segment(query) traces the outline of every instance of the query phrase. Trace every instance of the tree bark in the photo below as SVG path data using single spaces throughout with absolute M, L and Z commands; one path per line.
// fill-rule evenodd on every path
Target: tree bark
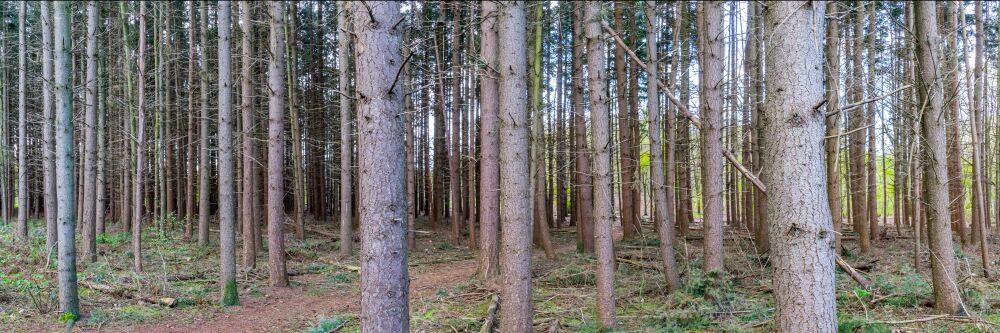
M 834 16 L 827 16 L 826 25 L 826 42 L 825 46 L 826 72 L 826 106 L 827 114 L 833 114 L 825 119 L 825 132 L 826 138 L 824 142 L 825 150 L 827 198 L 832 221 L 832 227 L 835 234 L 835 253 L 841 248 L 842 218 L 841 197 L 840 188 L 841 184 L 839 167 L 840 139 L 840 129 L 842 125 L 843 115 L 840 111 L 840 42 L 839 19 Z M 829 0 L 826 4 L 826 14 L 830 15 L 838 12 L 837 2 Z
M 666 182 L 666 177 L 663 164 L 661 143 L 658 80 L 657 42 L 655 1 L 645 1 L 645 12 L 647 23 L 646 38 L 648 62 L 647 74 L 650 79 L 647 84 L 647 110 L 649 138 L 650 166 L 650 187 L 653 191 L 655 208 L 654 223 L 658 225 L 659 245 L 664 275 L 668 292 L 672 292 L 680 288 L 680 280 L 676 265 L 673 246 L 674 238 L 674 221 L 670 219 Z
M 635 215 L 632 203 L 632 191 L 630 186 L 632 179 L 632 160 L 629 138 L 631 119 L 630 105 L 627 91 L 628 81 L 626 66 L 628 62 L 623 47 L 617 46 L 614 54 L 616 107 L 618 112 L 619 165 L 621 174 L 621 226 L 623 230 L 623 240 L 635 237 L 636 223 L 634 219 Z M 615 1 L 613 10 L 615 27 L 619 32 L 624 33 L 624 1 Z
M 43 120 L 42 124 L 43 148 L 43 159 L 44 207 L 46 223 L 46 249 L 53 249 L 57 243 L 57 219 L 58 211 L 56 180 L 56 163 L 54 123 L 54 104 L 53 71 L 53 36 L 50 11 L 51 3 L 44 0 L 41 4 L 42 54 L 42 80 Z
M 75 234 L 76 222 L 74 160 L 73 151 L 74 147 L 73 138 L 72 105 L 71 36 L 69 2 L 54 2 L 53 18 L 54 62 L 55 108 L 56 182 L 58 201 L 58 269 L 59 311 L 64 314 L 71 314 L 74 322 L 80 315 L 77 285 Z
M 917 86 L 920 103 L 927 106 L 919 116 L 921 120 L 921 133 L 925 143 L 923 151 L 924 165 L 923 183 L 929 232 L 929 240 L 935 307 L 938 311 L 947 314 L 960 315 L 966 313 L 960 299 L 955 268 L 955 258 L 950 228 L 948 210 L 945 126 L 943 115 L 943 90 L 938 69 L 940 65 L 938 50 L 939 40 L 937 22 L 936 4 L 931 2 L 916 2 L 914 6 L 916 43 L 916 59 L 919 72 Z
M 284 110 L 285 80 L 283 67 L 285 63 L 284 44 L 284 31 L 285 9 L 284 2 L 270 2 L 271 20 L 270 25 L 269 44 L 271 57 L 269 61 L 268 73 L 269 99 L 269 110 L 267 175 L 268 187 L 267 205 L 268 227 L 269 282 L 273 286 L 285 287 L 289 285 L 285 262 L 283 225 L 285 221 L 284 210 L 284 189 L 283 168 L 285 139 L 284 134 Z
M 400 4 L 394 1 L 351 6 L 356 36 L 357 62 L 358 131 L 361 235 L 363 239 L 360 256 L 361 268 L 361 329 L 366 332 L 409 332 L 407 252 L 406 231 L 406 192 L 405 161 L 398 157 L 405 155 L 404 126 L 400 113 L 404 112 L 402 87 L 397 81 L 403 61 L 401 53 L 402 31 L 392 24 L 400 21 Z
M 210 167 L 208 151 L 209 145 L 209 108 L 208 103 L 210 82 L 208 71 L 208 56 L 207 51 L 208 17 L 207 2 L 201 2 L 200 7 L 200 34 L 201 60 L 199 69 L 201 86 L 200 91 L 201 114 L 199 131 L 201 135 L 198 166 L 199 182 L 198 246 L 206 246 L 209 242 L 210 194 L 209 173 Z M 135 205 L 141 205 L 137 201 Z
M 146 165 L 145 140 L 145 87 L 146 65 L 145 61 L 146 51 L 146 4 L 143 0 L 140 4 L 137 73 L 137 95 L 138 101 L 136 127 L 136 160 L 132 198 L 133 203 L 132 220 L 133 266 L 135 273 L 143 272 L 141 252 L 141 237 L 142 221 L 144 217 L 144 169 Z
M 352 229 L 353 218 L 352 205 L 352 149 L 350 100 L 346 96 L 350 83 L 348 62 L 351 60 L 348 46 L 351 42 L 349 34 L 349 19 L 348 12 L 351 6 L 351 2 L 342 2 L 348 10 L 340 10 L 338 14 L 338 24 L 340 24 L 337 35 L 338 41 L 337 49 L 339 72 L 339 89 L 341 93 L 339 97 L 340 127 L 340 168 L 341 172 L 340 189 L 340 256 L 347 257 L 352 255 L 353 240 Z
M 242 36 L 241 41 L 241 100 L 243 164 L 242 176 L 243 190 L 241 201 L 243 252 L 243 265 L 250 268 L 256 268 L 256 244 L 255 230 L 258 223 L 255 212 L 256 196 L 258 185 L 256 162 L 256 146 L 254 142 L 253 132 L 256 127 L 254 104 L 253 74 L 255 73 L 255 64 L 252 58 L 252 42 L 251 38 L 254 34 L 252 19 L 252 11 L 250 1 L 240 1 L 241 18 L 240 23 Z
M 493 1 L 482 1 L 482 20 L 480 24 L 481 45 L 480 50 L 484 64 L 480 81 L 480 133 L 481 147 L 480 163 L 479 219 L 480 223 L 479 258 L 479 279 L 486 281 L 495 281 L 499 275 L 499 251 L 497 242 L 499 229 L 499 184 L 500 186 L 498 156 L 499 152 L 498 121 L 498 56 L 497 3 Z
M 218 166 L 219 197 L 220 253 L 221 305 L 226 306 L 238 305 L 239 301 L 236 282 L 235 247 L 235 227 L 236 223 L 234 182 L 233 139 L 231 57 L 231 2 L 219 2 L 217 11 L 218 41 L 218 80 L 219 84 L 218 101 L 218 145 L 219 149 Z
M 86 83 L 85 138 L 85 148 L 83 178 L 83 229 L 83 253 L 84 260 L 93 262 L 97 260 L 96 227 L 96 180 L 97 126 L 97 39 L 98 9 L 96 3 L 90 2 L 87 5 L 87 40 Z
M 526 23 L 525 3 L 521 1 L 507 1 L 498 5 L 499 9 L 497 17 L 499 48 L 497 57 L 499 74 L 499 124 L 500 206 L 505 208 L 500 211 L 501 237 L 501 314 L 501 333 L 529 332 L 533 329 L 532 291 L 531 284 L 532 229 L 531 192 L 529 170 L 529 152 L 527 89 L 526 77 L 527 73 L 525 33 Z
M 699 83 L 701 100 L 701 145 L 702 193 L 704 200 L 703 222 L 704 228 L 704 272 L 724 271 L 722 203 L 722 164 L 721 129 L 722 97 L 721 90 L 724 67 L 723 57 L 724 35 L 722 30 L 724 10 L 721 3 L 713 2 L 711 3 L 699 3 L 699 16 L 701 23 L 699 34 L 699 46 L 702 70 Z
M 196 54 L 196 47 L 195 30 L 197 25 L 193 23 L 195 21 L 195 1 L 188 1 L 188 46 L 189 50 L 188 59 L 188 76 L 187 80 L 189 89 L 188 104 L 188 118 L 187 126 L 188 130 L 187 139 L 187 163 L 186 177 L 187 175 L 185 206 L 186 206 L 184 239 L 189 241 L 192 237 L 195 212 L 195 206 L 194 202 L 195 194 L 194 190 L 196 166 L 195 154 L 196 150 L 195 145 L 196 135 L 195 118 L 196 118 L 194 109 L 195 101 L 193 97 L 195 86 L 195 80 L 196 76 L 194 70 L 196 62 L 195 58 Z M 202 89 L 202 85 L 199 81 L 199 89 Z
M 593 154 L 594 180 L 595 248 L 597 259 L 596 277 L 597 281 L 597 314 L 600 327 L 613 329 L 616 325 L 615 320 L 615 300 L 614 289 L 615 257 L 613 240 L 614 232 L 614 220 L 612 198 L 612 170 L 611 166 L 608 100 L 606 82 L 606 71 L 605 46 L 601 34 L 601 4 L 597 2 L 589 2 L 584 5 L 584 20 L 587 45 L 588 91 L 591 109 L 591 125 L 594 150 Z
M 827 195 L 823 157 L 824 117 L 812 108 L 824 99 L 822 63 L 824 59 L 822 46 L 825 5 L 814 2 L 776 2 L 768 5 L 764 13 L 765 27 L 772 37 L 767 39 L 766 65 L 767 99 L 762 116 L 761 156 L 766 165 L 762 175 L 769 189 L 766 219 L 770 225 L 771 255 L 775 269 L 776 327 L 778 332 L 834 332 L 837 326 L 835 270 L 836 244 Z
M 861 253 L 866 253 L 870 252 L 870 239 L 868 209 L 868 202 L 866 196 L 866 183 L 867 174 L 865 166 L 865 151 L 866 131 L 862 129 L 866 124 L 864 112 L 859 110 L 848 116 L 848 126 L 851 133 L 848 135 L 851 202 L 852 218 L 854 231 L 858 233 L 858 242 Z M 862 84 L 862 47 L 863 23 L 864 19 L 863 12 L 864 3 L 858 2 L 863 7 L 855 11 L 851 40 L 853 40 L 852 55 L 853 62 L 850 83 L 848 84 L 849 94 L 855 100 L 862 100 L 864 96 L 864 88 Z
M 26 17 L 26 2 L 19 3 L 18 22 L 19 39 L 18 54 L 18 148 L 17 152 L 18 164 L 18 176 L 17 180 L 18 192 L 17 234 L 26 245 L 29 241 L 27 220 L 29 207 L 28 190 L 27 135 L 27 123 L 26 88 L 27 73 L 26 64 L 26 29 L 25 25 Z M 48 126 L 44 122 L 42 126 Z
M 572 88 L 573 118 L 575 130 L 575 157 L 576 171 L 575 176 L 577 201 L 574 205 L 578 211 L 579 221 L 577 221 L 578 229 L 578 251 L 585 253 L 594 253 L 593 189 L 590 157 L 591 153 L 588 147 L 586 119 L 585 117 L 584 90 L 585 83 L 583 79 L 584 57 L 586 42 L 584 31 L 584 11 L 582 3 L 578 2 L 574 6 L 573 34 L 574 38 L 572 53 Z

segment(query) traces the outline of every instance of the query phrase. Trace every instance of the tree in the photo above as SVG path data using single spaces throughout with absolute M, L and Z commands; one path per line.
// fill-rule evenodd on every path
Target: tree
M 612 200 L 612 172 L 611 168 L 608 100 L 606 82 L 607 78 L 606 73 L 605 46 L 601 34 L 601 4 L 597 2 L 587 2 L 584 8 L 584 24 L 587 45 L 588 93 L 591 109 L 591 124 L 593 145 L 594 203 L 593 210 L 595 218 L 595 249 L 598 264 L 596 269 L 597 289 L 597 311 L 599 323 L 603 328 L 615 328 L 615 302 L 614 289 L 615 257 L 613 239 L 614 218 Z
M 252 37 L 254 33 L 252 18 L 251 6 L 249 1 L 240 1 L 242 39 L 241 54 L 241 97 L 243 161 L 243 191 L 241 201 L 243 232 L 243 265 L 252 268 L 256 267 L 256 232 L 258 223 L 255 212 L 258 184 L 256 162 L 256 146 L 254 142 L 253 133 L 255 127 L 253 84 L 252 76 L 256 70 L 252 56 Z
M 98 111 L 97 80 L 97 29 L 98 11 L 97 4 L 93 2 L 87 2 L 87 49 L 86 72 L 86 96 L 85 129 L 85 148 L 83 177 L 83 221 L 84 259 L 92 262 L 97 260 L 96 226 L 97 186 L 96 160 L 97 148 L 97 115 Z
M 978 190 L 974 192 L 974 208 L 979 212 L 977 221 L 973 221 L 978 227 L 979 233 L 978 242 L 979 240 L 981 258 L 985 277 L 991 278 L 991 272 L 987 238 L 989 221 L 988 207 L 986 199 L 988 191 L 986 186 L 983 161 L 984 147 L 984 130 L 983 126 L 984 120 L 984 93 L 985 79 L 983 74 L 984 68 L 984 39 L 983 6 L 982 1 L 976 1 L 975 6 L 975 46 L 975 79 L 973 97 L 972 131 L 973 151 L 973 185 Z
M 460 2 L 451 2 L 453 22 L 450 50 L 452 50 L 451 59 L 452 64 L 451 75 L 452 88 L 451 93 L 452 101 L 450 107 L 450 114 L 451 126 L 447 135 L 449 138 L 447 143 L 450 147 L 448 159 L 448 173 L 450 196 L 449 210 L 452 239 L 456 245 L 461 243 L 460 227 L 461 203 L 461 183 L 459 159 L 461 154 L 460 139 L 461 96 L 460 92 L 461 84 L 461 46 L 460 20 L 462 15 Z
M 722 92 L 724 64 L 723 57 L 724 35 L 722 30 L 724 17 L 723 3 L 719 2 L 699 3 L 699 12 L 700 30 L 698 31 L 701 66 L 700 83 L 701 125 L 701 150 L 702 191 L 704 199 L 703 223 L 704 227 L 704 272 L 724 271 L 722 204 L 722 154 L 721 140 Z
M 208 56 L 207 52 L 208 44 L 207 38 L 208 32 L 208 2 L 200 2 L 200 38 L 201 58 L 199 72 L 201 113 L 199 135 L 201 136 L 199 153 L 198 170 L 199 178 L 198 182 L 199 188 L 198 199 L 199 197 L 198 246 L 206 246 L 209 242 L 210 193 L 209 172 L 210 168 L 209 161 L 209 108 L 208 104 L 209 92 Z M 138 200 L 135 205 L 140 205 Z
M 286 268 L 284 248 L 284 185 L 283 172 L 284 150 L 284 109 L 285 81 L 283 67 L 285 63 L 284 44 L 284 30 L 285 6 L 283 2 L 270 2 L 270 18 L 269 51 L 271 55 L 268 66 L 268 87 L 269 109 L 267 176 L 268 192 L 267 200 L 268 230 L 269 281 L 272 286 L 287 287 L 289 283 Z
M 839 93 L 840 87 L 840 42 L 839 19 L 834 16 L 827 16 L 826 29 L 825 58 L 826 62 L 826 107 L 830 115 L 826 120 L 826 129 L 825 133 L 827 138 L 824 142 L 825 149 L 827 198 L 835 235 L 835 251 L 839 251 L 841 242 L 841 232 L 842 214 L 840 189 L 841 183 L 839 165 L 840 142 L 839 138 L 843 115 L 840 111 Z M 837 12 L 837 2 L 831 1 L 826 3 L 826 13 L 830 15 Z
M 138 101 L 136 127 L 136 161 L 134 179 L 134 186 L 132 196 L 133 200 L 132 229 L 133 256 L 134 260 L 133 268 L 136 273 L 142 273 L 141 238 L 144 194 L 143 190 L 146 161 L 145 142 L 145 110 L 146 46 L 146 1 L 140 1 L 139 26 L 138 57 L 137 64 L 138 68 L 137 95 Z
M 635 237 L 638 223 L 634 221 L 637 215 L 633 210 L 639 208 L 633 206 L 631 185 L 633 176 L 633 169 L 632 162 L 634 158 L 631 153 L 632 149 L 629 146 L 635 143 L 629 142 L 631 119 L 631 115 L 627 87 L 629 82 L 627 75 L 626 67 L 628 60 L 625 55 L 624 48 L 619 46 L 615 50 L 614 56 L 616 105 L 618 110 L 619 162 L 622 180 L 621 192 L 621 222 L 623 230 L 623 238 L 631 238 Z M 619 32 L 624 31 L 624 1 L 615 1 L 613 10 L 615 27 Z
M 499 253 L 497 240 L 499 229 L 499 171 L 498 156 L 499 150 L 498 123 L 498 93 L 497 68 L 498 56 L 497 3 L 493 1 L 482 1 L 482 20 L 480 24 L 481 47 L 480 52 L 485 65 L 482 69 L 483 73 L 480 80 L 480 138 L 481 142 L 480 157 L 479 214 L 480 220 L 479 263 L 479 276 L 481 280 L 495 280 L 499 274 Z
M 351 42 L 349 32 L 350 27 L 348 14 L 351 4 L 350 2 L 341 2 L 348 8 L 338 12 L 338 21 L 339 27 L 337 36 L 338 40 L 337 52 L 340 77 L 339 78 L 339 90 L 343 93 L 339 94 L 340 122 L 340 137 L 341 141 L 340 154 L 341 185 L 340 192 L 340 256 L 349 257 L 352 253 L 353 238 L 352 231 L 352 173 L 351 162 L 352 158 L 351 137 L 351 119 L 350 102 L 346 94 L 350 83 L 348 62 L 350 61 L 350 54 L 348 46 Z
M 575 2 L 574 9 L 573 31 L 574 41 L 572 49 L 572 88 L 573 122 L 575 129 L 574 144 L 577 152 L 575 157 L 576 171 L 575 177 L 577 201 L 574 205 L 578 211 L 579 221 L 576 222 L 578 226 L 578 251 L 585 253 L 594 253 L 593 192 L 589 149 L 587 139 L 587 130 L 584 103 L 584 89 L 585 83 L 583 78 L 584 60 L 584 54 L 586 46 L 584 30 L 584 10 L 581 2 Z
M 72 104 L 71 39 L 69 2 L 55 2 L 53 14 L 54 63 L 55 109 L 56 178 L 58 202 L 58 267 L 59 309 L 61 313 L 70 315 L 73 321 L 80 315 L 77 285 L 75 227 L 76 229 L 75 206 L 75 179 L 73 151 L 74 147 L 73 137 Z
M 823 114 L 813 109 L 817 102 L 824 99 L 822 64 L 824 60 L 822 45 L 825 7 L 820 3 L 800 1 L 771 3 L 765 10 L 764 17 L 766 28 L 772 38 L 767 39 L 766 65 L 767 97 L 762 116 L 761 156 L 766 165 L 762 177 L 768 188 L 767 220 L 770 225 L 771 255 L 775 269 L 774 283 L 776 303 L 775 321 L 779 332 L 833 332 L 837 328 L 834 265 L 836 240 L 827 199 L 823 141 L 825 131 Z
M 28 178 L 27 145 L 27 115 L 26 98 L 27 90 L 26 83 L 27 79 L 26 58 L 26 29 L 25 25 L 26 17 L 26 2 L 19 3 L 18 26 L 19 36 L 18 59 L 18 140 L 18 177 L 17 181 L 18 189 L 18 193 L 17 200 L 18 204 L 17 227 L 17 234 L 26 244 L 28 241 L 28 228 L 27 221 L 29 205 L 28 192 Z
M 527 73 L 525 32 L 526 26 L 525 2 L 521 1 L 507 1 L 499 4 L 497 16 L 499 48 L 497 56 L 499 75 L 499 123 L 500 135 L 499 152 L 500 204 L 501 246 L 501 304 L 500 308 L 501 332 L 527 332 L 533 329 L 532 317 L 531 286 L 532 225 L 531 196 L 529 169 L 529 156 L 527 95 Z
M 868 209 L 868 202 L 866 196 L 866 189 L 865 146 L 866 132 L 863 128 L 865 124 L 865 114 L 860 110 L 848 116 L 848 126 L 850 130 L 848 137 L 848 147 L 850 180 L 849 185 L 853 228 L 858 234 L 858 242 L 861 253 L 866 253 L 870 252 L 870 239 Z M 855 11 L 854 24 L 852 32 L 853 44 L 850 48 L 852 55 L 852 63 L 851 67 L 852 71 L 848 76 L 847 88 L 849 97 L 855 100 L 860 100 L 864 98 L 864 88 L 862 84 L 862 40 L 864 15 L 863 2 L 859 2 L 860 8 Z
M 218 103 L 218 142 L 219 148 L 218 167 L 220 246 L 221 303 L 225 306 L 239 305 L 236 281 L 235 252 L 235 226 L 236 222 L 234 181 L 232 105 L 231 52 L 230 32 L 231 28 L 231 3 L 219 1 L 217 23 L 219 36 L 218 41 L 218 78 L 219 82 Z
M 189 240 L 192 238 L 195 209 L 194 199 L 195 193 L 194 189 L 196 164 L 195 155 L 196 150 L 195 146 L 196 134 L 195 119 L 196 119 L 194 106 L 195 102 L 193 95 L 195 87 L 195 83 L 196 45 L 196 24 L 194 24 L 195 16 L 195 1 L 188 1 L 188 57 L 187 79 L 189 91 L 188 101 L 187 134 L 187 153 L 186 172 L 187 180 L 185 188 L 185 205 L 186 209 L 185 216 L 185 228 L 184 239 Z
M 666 175 L 664 169 L 661 145 L 659 100 L 657 48 L 657 33 L 655 29 L 655 1 L 645 1 L 645 13 L 647 21 L 646 43 L 650 46 L 647 50 L 648 65 L 647 110 L 649 135 L 650 169 L 650 186 L 653 190 L 655 207 L 654 222 L 657 226 L 660 242 L 660 252 L 663 263 L 663 271 L 667 286 L 667 290 L 671 292 L 679 288 L 680 282 L 673 251 L 674 233 L 674 221 L 670 219 L 671 208 L 668 204 Z
M 924 145 L 922 150 L 924 162 L 923 186 L 926 209 L 935 306 L 938 311 L 948 314 L 964 314 L 965 311 L 960 299 L 955 268 L 955 258 L 948 211 L 946 149 L 943 110 L 943 90 L 939 68 L 939 39 L 937 21 L 936 4 L 932 2 L 915 2 L 914 7 L 915 35 L 917 39 L 916 48 L 916 61 L 919 72 L 917 76 L 917 90 L 920 104 L 926 105 L 919 116 Z
M 405 161 L 399 158 L 405 154 L 402 87 L 397 80 L 402 68 L 402 31 L 393 24 L 400 21 L 400 2 L 380 2 L 350 7 L 356 35 L 357 74 L 359 171 L 361 244 L 360 263 L 362 299 L 361 330 L 368 332 L 409 332 L 407 252 Z
M 41 4 L 42 54 L 42 81 L 43 87 L 42 91 L 43 109 L 42 133 L 43 139 L 43 159 L 44 207 L 46 222 L 46 249 L 52 249 L 57 245 L 57 215 L 56 162 L 54 131 L 54 117 L 53 58 L 52 54 L 53 46 L 53 34 L 51 25 L 50 2 L 44 0 Z

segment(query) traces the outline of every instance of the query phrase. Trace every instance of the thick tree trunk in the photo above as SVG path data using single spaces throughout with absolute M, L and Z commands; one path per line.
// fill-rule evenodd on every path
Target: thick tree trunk
M 824 4 L 815 2 L 779 2 L 769 4 L 764 13 L 765 28 L 774 36 L 766 40 L 767 101 L 762 116 L 761 156 L 767 166 L 761 176 L 768 187 L 767 221 L 770 225 L 771 255 L 775 269 L 776 327 L 778 332 L 832 332 L 836 330 L 835 239 L 827 197 L 823 147 L 824 127 L 823 115 L 812 108 L 824 98 L 822 65 L 824 59 L 822 46 L 824 17 Z
M 593 137 L 594 192 L 595 194 L 593 210 L 595 215 L 595 248 L 597 259 L 596 277 L 597 281 L 597 312 L 599 325 L 606 328 L 615 328 L 615 297 L 614 292 L 615 254 L 613 241 L 614 231 L 614 220 L 612 198 L 612 173 L 610 149 L 610 125 L 606 85 L 607 75 L 606 70 L 605 47 L 601 32 L 601 3 L 589 2 L 584 5 L 584 20 L 587 45 L 588 91 L 591 109 L 591 126 Z
M 361 330 L 368 332 L 409 332 L 407 252 L 406 231 L 406 191 L 405 160 L 398 158 L 405 155 L 403 112 L 403 89 L 397 80 L 403 61 L 401 53 L 402 33 L 393 24 L 400 21 L 400 4 L 396 2 L 378 2 L 367 6 L 351 5 L 356 37 L 357 72 L 359 170 L 361 245 Z
M 526 22 L 525 3 L 521 1 L 507 1 L 499 5 L 497 18 L 498 26 L 499 50 L 497 55 L 499 75 L 499 109 L 500 149 L 499 153 L 500 193 L 500 223 L 503 231 L 501 235 L 501 306 L 500 310 L 501 332 L 507 333 L 526 332 L 533 330 L 532 290 L 531 285 L 532 228 L 531 193 L 529 170 L 529 152 L 527 89 L 526 51 L 525 34 Z
M 499 275 L 499 251 L 497 242 L 499 229 L 499 169 L 498 156 L 499 152 L 498 119 L 498 76 L 497 67 L 498 57 L 497 2 L 485 0 L 482 4 L 482 21 L 480 25 L 481 46 L 480 51 L 484 64 L 480 81 L 480 127 L 481 153 L 480 157 L 479 214 L 480 227 L 479 254 L 479 278 L 484 281 L 494 281 Z
M 680 281 L 674 254 L 673 244 L 674 240 L 674 224 L 670 217 L 670 207 L 668 203 L 666 180 L 662 156 L 660 122 L 658 79 L 657 42 L 655 1 L 645 1 L 645 12 L 647 23 L 646 44 L 652 46 L 647 49 L 648 77 L 653 79 L 648 80 L 647 95 L 647 110 L 649 137 L 650 167 L 650 187 L 654 194 L 655 213 L 653 217 L 654 223 L 657 227 L 660 243 L 660 252 L 663 263 L 663 270 L 668 292 L 672 292 L 680 288 Z
M 285 221 L 284 210 L 284 188 L 283 169 L 285 140 L 284 131 L 284 110 L 285 80 L 283 67 L 285 63 L 284 44 L 284 31 L 285 9 L 284 2 L 271 2 L 270 7 L 270 24 L 269 45 L 271 57 L 268 64 L 269 111 L 267 177 L 268 190 L 267 203 L 268 227 L 269 283 L 273 286 L 285 287 L 289 285 L 285 262 L 283 225 Z
M 58 202 L 58 273 L 59 307 L 60 313 L 73 315 L 71 320 L 76 320 L 80 315 L 77 287 L 75 228 L 76 223 L 75 216 L 76 209 L 75 205 L 74 158 L 73 153 L 74 143 L 73 134 L 72 107 L 71 36 L 69 2 L 55 2 L 53 14 L 54 66 L 55 104 L 55 135 L 56 179 Z
M 955 268 L 955 259 L 948 212 L 946 151 L 945 126 L 943 115 L 943 91 L 940 78 L 938 46 L 939 42 L 935 3 L 931 2 L 915 2 L 914 9 L 916 42 L 917 67 L 920 71 L 917 82 L 917 90 L 921 104 L 926 106 L 922 115 L 918 115 L 921 120 L 921 134 L 924 140 L 924 198 L 927 203 L 927 217 L 929 228 L 929 243 L 935 304 L 935 308 L 942 313 L 960 315 L 965 313 L 957 286 L 957 278 Z
M 723 81 L 724 64 L 723 59 L 724 34 L 722 30 L 724 10 L 721 3 L 714 2 L 710 3 L 699 3 L 699 19 L 701 23 L 699 33 L 699 47 L 702 71 L 700 76 L 701 116 L 701 149 L 702 193 L 704 200 L 703 225 L 704 235 L 704 268 L 705 272 L 716 271 L 724 272 L 723 257 L 722 177 L 721 116 L 723 102 L 721 88 Z
M 218 159 L 220 251 L 220 262 L 221 304 L 225 306 L 239 305 L 236 281 L 235 246 L 235 227 L 236 223 L 234 179 L 233 138 L 231 56 L 231 2 L 220 2 L 217 12 L 218 40 L 218 80 L 219 84 L 218 101 L 218 147 L 219 154 Z
M 338 41 L 337 51 L 339 71 L 339 89 L 342 93 L 339 96 L 340 130 L 340 178 L 340 256 L 347 257 L 352 255 L 353 240 L 352 229 L 353 218 L 352 205 L 352 166 L 351 105 L 346 93 L 349 89 L 350 77 L 349 69 L 350 51 L 348 46 L 351 42 L 349 32 L 350 27 L 348 12 L 351 2 L 342 2 L 348 10 L 340 10 L 338 14 L 338 24 L 340 24 L 337 35 Z

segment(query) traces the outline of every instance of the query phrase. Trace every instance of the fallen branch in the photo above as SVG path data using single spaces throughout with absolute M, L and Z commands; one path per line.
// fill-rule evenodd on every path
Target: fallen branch
M 625 263 L 638 267 L 645 269 L 657 270 L 658 271 L 662 272 L 662 267 L 657 266 L 653 265 L 648 265 L 644 263 L 629 259 L 620 257 L 616 257 L 616 261 L 620 262 L 621 263 Z
M 328 259 L 324 258 L 321 258 L 322 261 L 328 264 L 350 271 L 358 273 L 360 272 L 360 267 L 351 265 L 345 264 Z
M 482 326 L 479 333 L 491 333 L 494 331 L 494 327 L 496 323 L 496 319 L 499 308 L 499 296 L 495 294 L 492 297 L 491 302 L 488 308 L 487 313 Z
M 668 85 L 657 79 L 658 85 L 671 102 L 676 106 L 682 115 L 690 120 L 693 126 L 700 130 L 703 127 L 701 121 L 690 112 L 685 104 L 679 101 L 672 93 L 673 85 Z M 735 156 L 727 149 L 723 149 L 723 154 L 726 159 L 744 175 L 744 177 L 751 181 L 760 192 L 766 195 L 766 187 L 759 179 L 759 178 L 737 160 Z M 604 29 L 608 30 L 615 40 L 618 46 L 623 48 L 632 60 L 644 70 L 647 70 L 647 66 L 625 43 L 614 29 L 610 27 L 607 22 L 601 22 Z
M 870 282 L 851 266 L 838 255 L 836 257 L 836 264 L 861 286 L 866 289 L 870 286 Z
M 166 306 L 171 308 L 176 306 L 178 302 L 176 298 L 162 297 L 145 297 L 132 295 L 130 289 L 124 288 L 116 288 L 108 285 L 91 282 L 84 280 L 79 282 L 80 284 L 90 289 L 100 291 L 112 295 L 113 297 L 133 299 L 156 305 Z

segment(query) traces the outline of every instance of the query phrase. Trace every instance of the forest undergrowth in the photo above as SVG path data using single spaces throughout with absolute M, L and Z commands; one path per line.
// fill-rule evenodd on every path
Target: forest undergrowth
M 238 281 L 244 305 L 233 307 L 218 306 L 218 255 L 214 247 L 201 247 L 182 240 L 182 233 L 160 230 L 179 230 L 176 219 L 168 219 L 145 229 L 144 261 L 150 263 L 143 274 L 132 273 L 129 233 L 117 232 L 98 236 L 100 258 L 95 263 L 81 262 L 79 278 L 83 315 L 73 331 L 176 332 L 208 327 L 269 332 L 358 332 L 359 326 L 358 260 L 336 258 L 337 242 L 328 236 L 336 234 L 332 224 L 312 224 L 304 241 L 290 236 L 286 247 L 292 287 L 280 293 L 267 286 L 267 264 L 261 261 L 255 269 L 239 268 Z M 774 304 L 768 258 L 755 253 L 751 238 L 744 232 L 730 227 L 725 237 L 727 275 L 707 274 L 701 270 L 700 226 L 696 226 L 685 242 L 676 242 L 683 286 L 677 293 L 666 294 L 658 259 L 658 241 L 647 223 L 645 237 L 616 242 L 618 267 L 616 278 L 618 332 L 773 332 Z M 889 229 L 871 255 L 857 256 L 854 234 L 846 232 L 841 256 L 871 282 L 865 289 L 843 272 L 836 273 L 839 332 L 1000 332 L 1000 282 L 983 279 L 974 249 L 956 249 L 959 264 L 958 282 L 969 317 L 940 316 L 935 313 L 926 257 L 918 270 L 913 267 L 912 240 L 904 227 L 902 236 Z M 410 252 L 411 300 L 411 327 L 414 332 L 480 332 L 484 322 L 497 319 L 495 286 L 480 284 L 475 278 L 475 255 L 465 246 L 443 242 L 433 233 L 420 235 L 417 249 Z M 575 252 L 575 229 L 567 228 L 552 230 L 558 257 L 550 261 L 538 250 L 532 265 L 535 332 L 599 332 L 595 319 L 595 258 Z M 0 332 L 61 331 L 57 310 L 54 254 L 45 252 L 42 221 L 32 221 L 32 244 L 18 244 L 9 232 L 0 232 Z M 247 316 L 249 311 L 280 311 L 258 324 L 240 318 L 241 307 Z M 276 298 L 293 303 L 280 306 L 272 303 Z M 331 304 L 301 300 L 339 300 Z

